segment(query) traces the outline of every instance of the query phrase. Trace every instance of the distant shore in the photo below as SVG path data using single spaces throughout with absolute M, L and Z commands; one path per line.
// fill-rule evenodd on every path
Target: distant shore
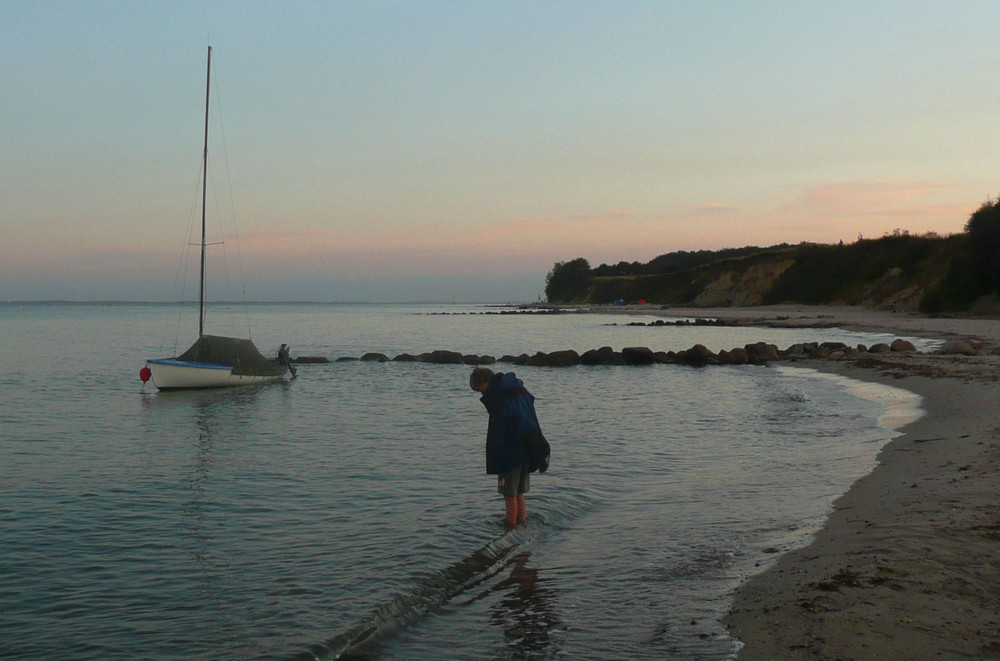
M 644 306 L 621 309 L 632 314 L 726 319 L 744 325 L 846 328 L 925 337 L 978 340 L 979 355 L 883 354 L 860 361 L 804 361 L 799 365 L 912 390 L 923 398 L 924 415 L 881 451 L 878 466 L 835 502 L 833 512 L 808 547 L 782 555 L 775 564 L 740 586 L 725 622 L 734 637 L 744 644 L 739 660 L 777 659 L 1000 658 L 1000 422 L 996 413 L 1000 391 L 1000 320 L 981 318 L 933 318 L 852 307 L 800 306 L 700 309 L 662 309 Z
M 604 305 L 552 306 L 532 304 L 525 309 L 535 307 L 542 308 L 575 310 L 613 314 L 645 315 L 668 318 L 717 319 L 729 322 L 734 325 L 815 328 L 837 327 L 852 330 L 880 331 L 929 337 L 976 337 L 1000 347 L 1000 317 L 930 317 L 908 312 L 893 312 L 853 306 L 776 305 L 751 307 L 709 308 L 662 307 L 655 305 L 628 305 L 624 306 Z

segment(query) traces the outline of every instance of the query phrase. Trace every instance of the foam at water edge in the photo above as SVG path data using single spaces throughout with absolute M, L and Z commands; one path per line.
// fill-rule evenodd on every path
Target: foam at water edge
M 855 396 L 885 405 L 885 411 L 878 419 L 879 426 L 888 429 L 898 430 L 918 420 L 925 412 L 921 407 L 923 397 L 908 390 L 887 385 L 863 381 L 840 375 L 823 372 L 809 368 L 778 366 L 779 373 L 794 375 L 806 375 L 812 378 L 822 378 L 841 383 L 849 393 Z

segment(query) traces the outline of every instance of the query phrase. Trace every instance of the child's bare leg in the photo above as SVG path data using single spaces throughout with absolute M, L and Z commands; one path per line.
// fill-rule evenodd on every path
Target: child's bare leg
M 514 496 L 506 497 L 504 497 L 506 514 L 506 523 L 512 527 L 517 524 L 518 508 L 518 497 Z
M 526 503 L 524 494 L 520 494 L 516 497 L 517 511 L 517 523 L 526 523 Z

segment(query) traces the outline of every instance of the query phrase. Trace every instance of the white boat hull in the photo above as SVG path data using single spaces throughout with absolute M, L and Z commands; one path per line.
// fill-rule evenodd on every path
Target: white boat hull
M 258 375 L 234 374 L 232 367 L 207 363 L 198 363 L 167 359 L 152 359 L 147 361 L 155 387 L 162 390 L 216 388 L 263 384 L 281 380 L 284 375 Z

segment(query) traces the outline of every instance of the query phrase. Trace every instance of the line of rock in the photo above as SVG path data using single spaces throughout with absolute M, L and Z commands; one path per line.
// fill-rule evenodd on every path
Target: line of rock
M 868 347 L 862 344 L 853 347 L 841 342 L 822 342 L 796 343 L 783 351 L 773 344 L 759 342 L 715 353 L 699 343 L 684 351 L 653 351 L 647 347 L 627 347 L 618 352 L 607 346 L 579 353 L 574 350 L 566 350 L 494 357 L 489 355 L 464 354 L 447 350 L 437 350 L 416 355 L 405 353 L 392 358 L 382 353 L 370 352 L 359 357 L 340 357 L 335 362 L 359 361 L 366 362 L 417 362 L 438 364 L 490 365 L 498 362 L 532 366 L 563 367 L 578 365 L 629 365 L 676 364 L 696 366 L 717 365 L 757 365 L 779 360 L 814 359 L 859 359 L 868 354 L 896 352 L 916 352 L 914 345 L 907 340 L 897 339 L 890 344 L 881 343 Z M 941 349 L 941 353 L 975 355 L 980 349 L 975 343 L 963 340 L 950 342 Z M 297 357 L 295 363 L 329 363 L 329 359 L 321 357 Z

